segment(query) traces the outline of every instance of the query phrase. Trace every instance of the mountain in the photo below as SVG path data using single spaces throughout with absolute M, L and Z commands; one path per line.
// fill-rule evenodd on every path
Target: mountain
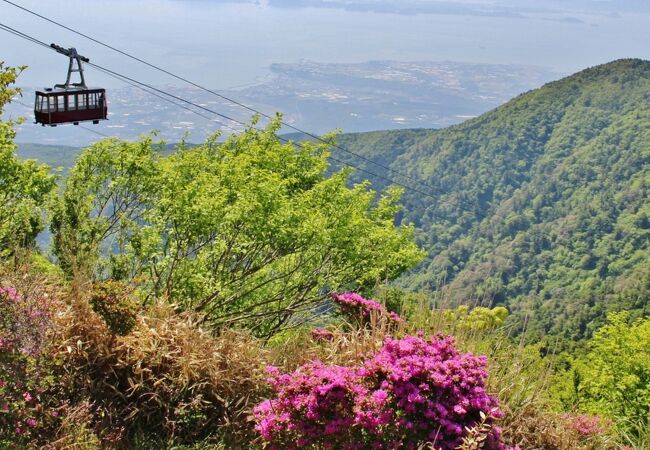
M 440 130 L 419 129 L 347 134 L 340 136 L 340 145 L 365 157 L 364 161 L 338 149 L 332 151 L 334 157 L 362 168 L 353 175 L 356 181 L 369 178 L 376 189 L 382 190 L 392 179 L 416 189 L 404 193 L 405 209 L 400 219 L 416 224 L 419 243 L 430 253 L 426 261 L 402 280 L 403 286 L 413 290 L 430 290 L 450 303 L 505 304 L 512 312 L 512 325 L 521 331 L 524 323 L 532 340 L 545 335 L 562 335 L 573 340 L 589 336 L 602 323 L 608 310 L 629 309 L 639 316 L 649 314 L 650 284 L 650 61 L 625 59 L 594 67 L 526 93 L 477 118 Z M 25 157 L 36 157 L 55 166 L 69 166 L 76 149 L 21 144 L 19 154 Z
M 40 162 L 48 165 L 54 169 L 60 168 L 66 170 L 73 166 L 77 155 L 81 148 L 61 145 L 52 145 L 32 143 L 17 143 L 17 155 L 23 159 L 36 159 Z
M 429 259 L 403 281 L 410 288 L 436 291 L 449 301 L 507 305 L 513 312 L 514 322 L 526 325 L 532 338 L 548 334 L 577 339 L 587 336 L 600 325 L 607 311 L 626 308 L 647 315 L 650 296 L 650 61 L 625 59 L 594 67 L 528 92 L 477 118 L 449 128 L 433 131 L 419 130 L 391 131 L 343 136 L 341 142 L 345 146 L 408 176 L 400 178 L 380 167 L 361 161 L 367 171 L 393 177 L 418 189 L 404 193 L 405 219 L 417 225 L 420 244 L 429 251 Z M 374 178 L 377 185 L 385 184 L 385 180 Z

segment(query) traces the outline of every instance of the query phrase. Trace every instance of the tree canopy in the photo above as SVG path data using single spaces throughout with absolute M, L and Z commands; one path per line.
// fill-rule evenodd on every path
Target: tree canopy
M 32 160 L 22 161 L 16 157 L 16 146 L 14 142 L 15 135 L 14 126 L 16 121 L 0 121 L 0 257 L 4 257 L 14 254 L 18 248 L 34 246 L 36 237 L 45 225 L 44 217 L 45 211 L 44 207 L 55 185 L 55 178 L 50 174 L 47 166 L 41 165 Z M 19 89 L 10 88 L 23 68 L 4 67 L 4 63 L 0 60 L 0 117 L 3 113 L 4 107 L 14 97 L 21 94 Z
M 266 336 L 300 317 L 310 316 L 333 289 L 369 290 L 379 282 L 395 278 L 421 260 L 422 254 L 412 241 L 413 226 L 395 226 L 400 190 L 390 188 L 379 198 L 366 181 L 348 188 L 348 168 L 329 175 L 327 145 L 282 143 L 277 136 L 278 120 L 262 131 L 253 127 L 220 143 L 216 135 L 197 147 L 182 147 L 165 157 L 149 138 L 135 143 L 113 140 L 102 141 L 84 150 L 71 171 L 53 221 L 55 252 L 68 272 L 98 270 L 97 275 L 126 280 L 137 280 L 145 297 L 163 296 L 187 309 L 199 311 L 214 325 L 244 324 Z

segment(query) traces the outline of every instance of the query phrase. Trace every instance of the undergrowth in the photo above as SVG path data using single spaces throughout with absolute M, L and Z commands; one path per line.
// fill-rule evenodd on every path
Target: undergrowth
M 416 335 L 453 334 L 459 351 L 487 356 L 486 391 L 498 399 L 504 417 L 477 419 L 466 426 L 460 449 L 483 449 L 495 426 L 500 428 L 504 444 L 523 449 L 619 449 L 632 442 L 635 448 L 644 448 L 642 440 L 620 435 L 611 420 L 592 415 L 560 411 L 548 390 L 558 372 L 557 359 L 552 350 L 513 340 L 502 320 L 502 311 L 480 310 L 476 312 L 426 308 L 426 302 L 405 312 L 406 320 L 395 320 L 385 308 L 352 317 L 341 316 L 322 321 L 323 327 L 300 326 L 263 341 L 242 330 L 223 329 L 218 332 L 201 326 L 201 318 L 160 300 L 133 311 L 128 329 L 111 326 L 117 314 L 97 314 L 90 298 L 99 291 L 90 284 L 66 284 L 55 276 L 26 266 L 2 271 L 0 282 L 5 291 L 21 298 L 47 298 L 58 306 L 48 318 L 48 332 L 39 336 L 38 377 L 35 371 L 9 374 L 3 372 L 3 395 L 8 398 L 7 381 L 20 383 L 31 376 L 35 388 L 29 391 L 39 402 L 22 400 L 22 420 L 41 418 L 18 442 L 14 428 L 5 426 L 2 431 L 5 447 L 18 449 L 22 445 L 45 448 L 116 449 L 213 449 L 265 447 L 251 420 L 255 407 L 275 395 L 264 368 L 274 366 L 279 373 L 289 374 L 318 360 L 325 367 L 363 367 L 380 353 L 388 341 Z M 419 448 L 440 448 L 424 443 Z M 121 290 L 120 295 L 133 295 Z M 120 301 L 132 302 L 134 297 Z

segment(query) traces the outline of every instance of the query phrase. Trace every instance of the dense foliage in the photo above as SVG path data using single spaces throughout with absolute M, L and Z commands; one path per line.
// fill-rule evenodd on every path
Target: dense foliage
M 0 121 L 0 257 L 5 257 L 14 253 L 19 248 L 27 248 L 33 246 L 37 235 L 45 227 L 44 214 L 44 207 L 49 194 L 53 190 L 55 181 L 46 166 L 39 165 L 33 160 L 22 161 L 17 158 L 15 153 L 17 148 L 13 141 L 15 135 L 14 126 L 15 122 L 9 121 Z M 5 104 L 15 96 L 20 95 L 20 89 L 9 89 L 22 69 L 8 68 L 0 61 L 0 115 L 2 115 Z
M 520 96 L 493 111 L 459 125 L 438 131 L 392 131 L 353 135 L 341 142 L 369 157 L 380 156 L 394 168 L 432 187 L 417 187 L 432 193 L 433 198 L 410 192 L 405 193 L 406 218 L 417 225 L 419 242 L 429 251 L 429 259 L 404 281 L 410 287 L 445 291 L 447 299 L 459 302 L 506 304 L 513 313 L 512 321 L 528 324 L 529 337 L 558 333 L 572 339 L 588 336 L 603 322 L 608 310 L 628 309 L 642 315 L 650 290 L 650 113 L 650 61 L 621 60 L 586 70 Z M 368 165 L 368 169 L 382 173 L 381 168 Z M 398 180 L 415 186 L 411 179 Z
M 282 144 L 276 135 L 278 121 L 262 131 L 252 128 L 219 144 L 214 136 L 201 146 L 182 148 L 170 156 L 161 155 L 149 139 L 136 144 L 112 140 L 102 141 L 84 151 L 71 171 L 52 226 L 56 254 L 71 276 L 78 272 L 138 281 L 143 297 L 164 296 L 185 307 L 204 314 L 214 325 L 245 324 L 261 335 L 270 335 L 293 319 L 311 315 L 312 309 L 327 299 L 329 290 L 340 288 L 370 289 L 379 281 L 393 279 L 422 259 L 421 253 L 412 242 L 412 226 L 394 226 L 400 192 L 391 188 L 379 199 L 366 182 L 347 188 L 348 169 L 326 176 L 328 166 L 325 146 Z
M 642 436 L 648 432 L 650 412 L 650 319 L 630 321 L 629 312 L 611 313 L 608 317 L 608 323 L 596 332 L 593 339 L 589 341 L 589 352 L 575 360 L 569 370 L 562 375 L 564 382 L 563 390 L 560 395 L 565 407 L 574 408 L 608 417 L 616 422 L 621 430 L 634 436 Z

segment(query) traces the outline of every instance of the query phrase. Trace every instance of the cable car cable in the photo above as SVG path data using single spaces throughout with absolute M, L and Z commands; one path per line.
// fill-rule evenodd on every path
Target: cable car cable
M 155 92 L 149 90 L 144 87 L 137 84 L 119 76 L 98 67 L 94 67 L 98 70 L 104 73 L 109 76 L 119 80 L 129 85 L 149 94 L 158 98 L 175 106 L 179 107 L 197 115 L 211 122 L 216 122 L 229 129 L 234 132 L 238 131 L 218 119 L 210 117 L 188 107 L 182 104 L 176 102 Z
M 54 20 L 48 17 L 38 13 L 9 0 L 1 0 L 4 2 L 20 9 L 39 18 L 105 47 L 129 58 L 184 82 L 248 110 L 263 117 L 270 120 L 274 120 L 274 117 L 227 96 L 210 89 L 156 65 L 101 41 Z M 310 132 L 301 129 L 284 121 L 280 121 L 282 125 L 340 150 L 371 164 L 373 164 L 385 170 L 415 182 L 429 189 L 437 190 L 440 187 L 435 187 L 415 177 L 406 174 L 350 150 L 338 144 L 330 142 L 322 137 Z
M 236 123 L 248 129 L 250 125 L 245 122 L 238 120 L 213 110 L 157 88 L 106 68 L 91 62 L 87 64 L 100 70 L 106 71 L 107 73 L 123 78 L 132 82 L 148 88 L 154 91 L 201 109 Z M 355 169 L 396 185 L 400 186 L 406 189 L 422 195 L 437 199 L 434 195 L 417 189 L 411 186 L 380 175 L 368 170 L 343 161 L 330 155 L 330 159 L 344 165 L 350 166 Z M 297 146 L 304 148 L 302 144 L 298 142 L 294 142 L 281 136 L 277 138 L 286 143 L 292 143 Z
M 165 95 L 209 112 L 225 119 L 239 124 L 245 127 L 249 127 L 251 125 L 205 107 L 183 98 L 169 93 L 148 84 L 139 81 L 91 62 L 86 63 L 100 70 L 148 88 L 161 94 Z M 329 159 L 388 182 L 402 187 L 406 190 L 410 191 L 438 200 L 439 198 L 427 192 L 422 191 L 411 186 L 394 180 L 357 166 L 351 163 L 340 160 L 330 155 Z M 1 23 L 0 28 L 13 34 L 49 49 L 57 51 L 45 43 L 33 37 Z M 459 209 L 469 212 L 480 218 L 485 219 L 487 217 L 477 212 L 458 205 Z M 281 136 L 277 138 L 286 143 L 291 143 L 304 149 L 304 146 L 299 142 L 294 142 Z M 319 140 L 331 146 L 331 143 L 319 137 Z
M 52 50 L 52 48 L 48 45 L 41 41 L 17 30 L 4 24 L 0 23 L 0 29 L 2 29 L 17 36 L 25 39 L 32 42 L 43 46 Z
M 81 128 L 87 131 L 109 139 L 113 138 L 116 136 L 111 136 L 101 132 L 94 130 L 83 125 L 77 125 Z

